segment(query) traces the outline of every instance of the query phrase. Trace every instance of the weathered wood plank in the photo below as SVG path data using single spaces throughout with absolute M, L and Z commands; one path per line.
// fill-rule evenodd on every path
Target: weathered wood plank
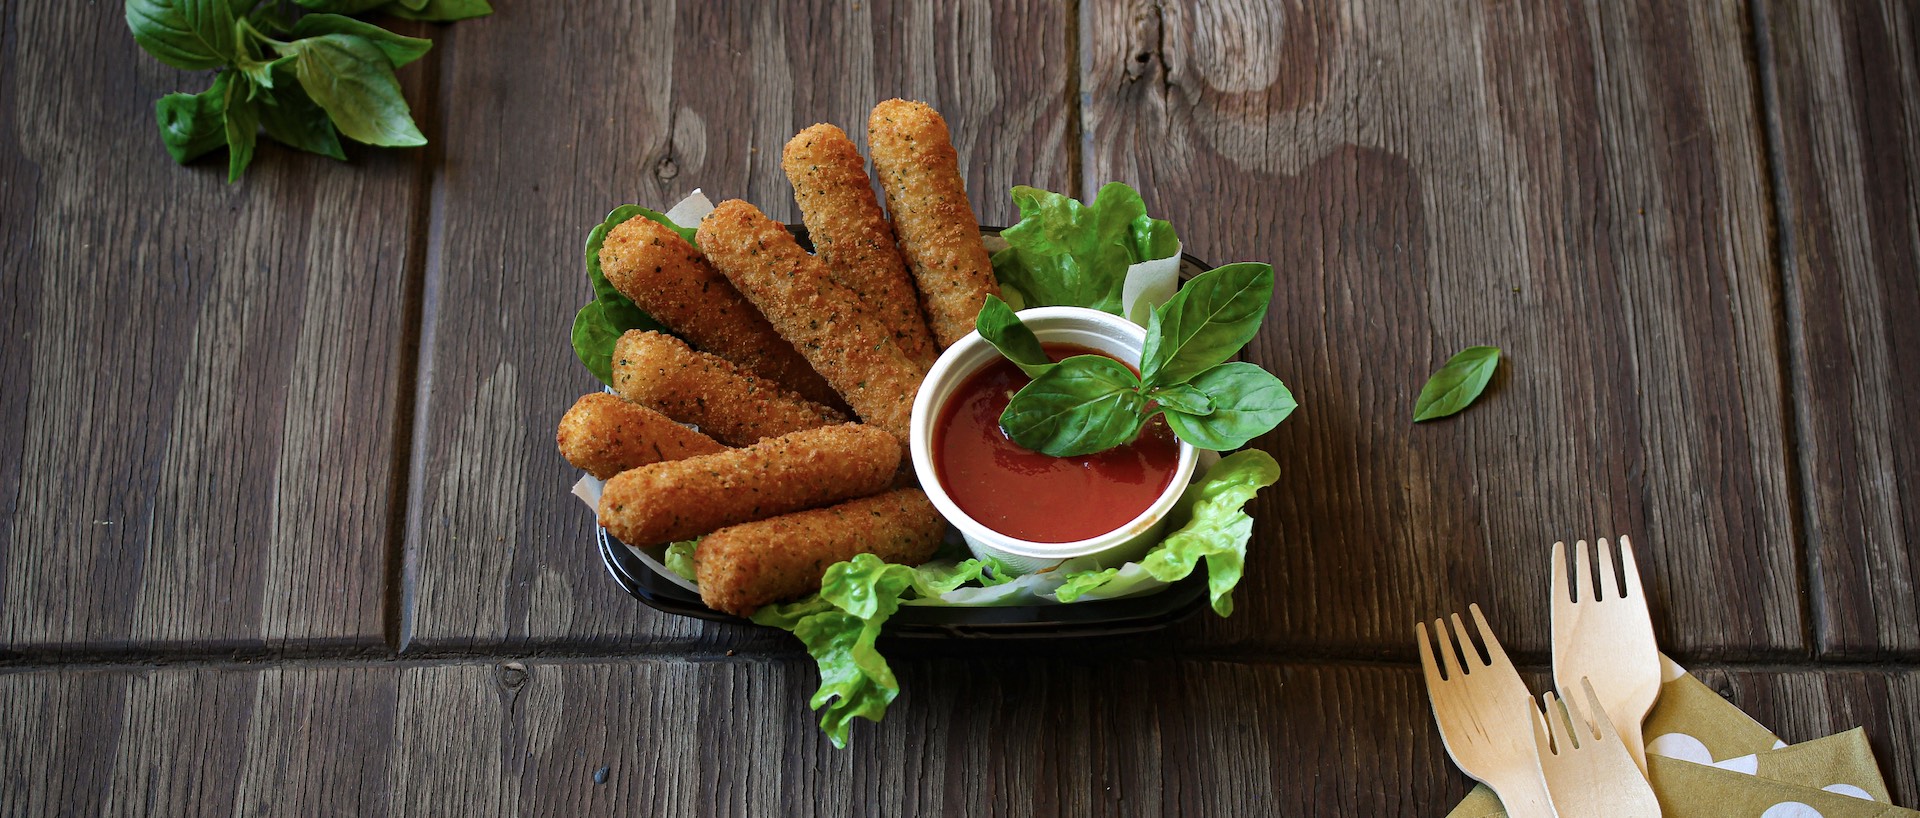
M 0 155 L 0 382 L 0 650 L 224 649 L 289 644 L 378 645 L 382 637 L 396 403 L 408 322 L 406 296 L 421 151 L 353 150 L 348 165 L 263 143 L 244 181 L 226 185 L 224 152 L 184 170 L 169 160 L 155 130 L 153 100 L 173 90 L 203 88 L 211 76 L 168 69 L 138 49 L 116 7 L 81 14 L 59 3 L 8 3 L 0 61 L 0 131 L 11 137 Z M 416 100 L 422 68 L 402 71 Z
M 973 197 L 988 221 L 1010 215 L 1004 190 L 1014 182 L 1068 185 L 1066 19 L 1060 4 L 878 4 L 734 7 L 598 2 L 564 6 L 503 5 L 484 25 L 456 26 L 444 36 L 445 166 L 438 174 L 423 387 L 408 549 L 417 603 L 411 637 L 420 646 L 550 642 L 642 644 L 702 637 L 729 645 L 772 638 L 660 617 L 619 594 L 593 555 L 591 514 L 566 492 L 578 475 L 553 452 L 550 431 L 568 404 L 598 384 L 574 359 L 567 342 L 569 322 L 588 295 L 579 261 L 583 236 L 612 206 L 633 201 L 665 207 L 698 185 L 714 198 L 747 197 L 778 218 L 796 219 L 777 155 L 792 133 L 819 120 L 838 122 L 862 143 L 871 104 L 897 94 L 928 99 L 951 120 Z
M 135 798 L 148 813 L 412 814 L 881 815 L 1146 815 L 1412 814 L 1463 796 L 1468 782 L 1449 768 L 1414 671 L 1403 668 L 1168 662 L 1043 662 L 916 660 L 896 664 L 907 689 L 883 725 L 857 725 L 849 750 L 832 750 L 805 705 L 815 682 L 810 663 L 747 661 L 554 662 L 30 672 L 0 675 L 0 792 L 28 794 L 27 814 L 92 813 Z
M 1912 3 L 1766 3 L 1765 26 L 1771 54 L 1781 220 L 1792 337 L 1793 373 L 1810 547 L 1817 584 L 1815 602 L 1822 651 L 1852 656 L 1920 652 L 1920 487 L 1905 477 L 1920 471 L 1920 437 L 1913 434 L 1920 403 L 1920 238 L 1920 71 Z
M 1213 644 L 1329 647 L 1410 657 L 1412 619 L 1482 603 L 1514 647 L 1541 656 L 1547 641 L 1546 548 L 1557 539 L 1631 533 L 1640 549 L 1664 646 L 1698 656 L 1798 651 L 1803 639 L 1799 578 L 1789 508 L 1778 323 L 1761 144 L 1742 7 L 1735 3 L 1447 4 L 1086 3 L 1087 192 L 1110 179 L 1131 182 L 1180 229 L 1189 250 L 1209 260 L 1270 259 L 1281 273 L 1274 310 L 1249 355 L 1291 383 L 1303 409 L 1260 444 L 1279 456 L 1286 476 L 1257 503 L 1262 526 L 1236 616 L 1194 635 Z M 1414 426 L 1411 405 L 1425 377 L 1460 347 L 1500 345 L 1508 356 L 1488 395 L 1459 418 Z

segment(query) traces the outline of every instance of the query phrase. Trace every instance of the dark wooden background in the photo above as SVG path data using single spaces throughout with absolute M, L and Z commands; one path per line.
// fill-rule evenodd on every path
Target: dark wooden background
M 1663 646 L 1789 742 L 1865 725 L 1899 804 L 1920 795 L 1920 63 L 1920 17 L 1902 0 L 1552 3 L 978 2 L 745 3 L 503 2 L 491 19 L 411 28 L 437 45 L 401 77 L 430 146 L 407 152 L 350 148 L 346 164 L 266 146 L 242 184 L 226 185 L 222 160 L 174 167 L 154 133 L 153 99 L 206 83 L 140 53 L 113 2 L 0 1 L 0 813 L 503 813 L 1442 814 L 1468 787 L 1437 741 L 1413 659 L 1411 622 L 1479 602 L 1528 665 L 1547 661 L 1546 547 L 1556 539 L 1630 533 L 1639 547 Z M 906 690 L 882 726 L 857 726 L 850 750 L 832 751 L 812 722 L 812 666 L 786 635 L 663 617 L 622 596 L 601 570 L 550 429 L 572 399 L 595 386 L 568 348 L 584 232 L 616 203 L 668 204 L 696 186 L 794 217 L 777 154 L 788 135 L 816 120 L 841 123 L 862 142 L 866 109 L 891 95 L 926 99 L 947 114 L 982 221 L 1010 222 L 1010 184 L 1090 193 L 1108 179 L 1134 183 L 1204 259 L 1272 261 L 1281 277 L 1274 310 L 1249 356 L 1287 379 L 1304 406 L 1258 445 L 1279 457 L 1285 477 L 1256 503 L 1261 527 L 1233 618 L 1199 617 L 1158 636 L 1061 648 L 910 650 L 895 654 Z M 1410 407 L 1423 377 L 1460 346 L 1495 343 L 1509 356 L 1487 397 L 1456 419 L 1414 427 Z

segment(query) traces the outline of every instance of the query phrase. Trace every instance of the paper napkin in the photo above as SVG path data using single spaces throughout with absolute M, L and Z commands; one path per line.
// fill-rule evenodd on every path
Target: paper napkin
M 1663 655 L 1665 677 L 1660 697 L 1645 723 L 1650 780 L 1666 817 L 1751 816 L 1758 818 L 1890 818 L 1894 816 L 1920 816 L 1920 812 L 1888 805 L 1888 791 L 1864 734 L 1859 728 L 1837 735 L 1790 746 Z M 1449 814 L 1447 818 L 1490 818 L 1506 815 L 1492 792 L 1481 784 Z

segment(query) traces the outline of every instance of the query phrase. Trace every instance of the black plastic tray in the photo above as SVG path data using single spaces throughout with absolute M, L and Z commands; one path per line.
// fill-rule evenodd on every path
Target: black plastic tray
M 1113 600 L 1092 600 L 1066 604 L 995 607 L 951 607 L 903 605 L 885 626 L 885 634 L 896 637 L 945 639 L 1062 638 L 1142 633 L 1161 629 L 1196 612 L 1207 597 L 1204 571 L 1197 572 L 1157 593 Z M 712 610 L 691 592 L 646 566 L 628 547 L 602 529 L 597 529 L 597 542 L 602 559 L 616 583 L 640 601 L 662 612 L 713 621 L 760 627 L 749 620 Z
M 956 607 L 903 605 L 887 623 L 884 632 L 891 637 L 934 639 L 1050 639 L 1132 634 L 1159 630 L 1200 610 L 1207 595 L 1204 570 L 1198 570 L 1160 592 L 1129 598 L 1031 606 Z M 713 621 L 763 628 L 747 619 L 715 611 L 704 604 L 697 595 L 655 572 L 624 544 L 596 526 L 597 545 L 604 564 L 616 583 L 636 599 L 662 612 Z M 1211 269 L 1204 261 L 1183 252 L 1181 275 L 1183 279 Z M 811 252 L 813 248 L 804 225 L 787 225 L 800 244 Z M 999 235 L 1003 227 L 982 226 L 983 235 Z

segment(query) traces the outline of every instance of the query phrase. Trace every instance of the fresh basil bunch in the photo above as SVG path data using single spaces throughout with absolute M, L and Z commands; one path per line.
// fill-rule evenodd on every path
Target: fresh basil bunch
M 376 146 L 414 146 L 426 144 L 402 95 L 393 70 L 423 56 L 432 45 L 428 40 L 401 35 L 343 15 L 373 11 L 407 19 L 450 21 L 491 14 L 487 0 L 297 0 L 309 13 L 295 17 L 282 2 L 252 0 L 126 0 L 125 17 L 136 42 L 156 59 L 184 70 L 222 69 L 205 92 L 169 94 L 156 102 L 156 118 L 167 152 L 182 165 L 223 145 L 229 149 L 229 181 L 236 181 L 251 162 L 259 133 L 294 148 L 344 160 L 338 135 Z
M 1120 362 L 1101 355 L 1080 355 L 1052 363 L 1037 338 L 1002 300 L 990 298 L 977 317 L 976 328 L 983 337 L 1033 379 L 1014 395 L 1000 419 L 1003 431 L 1019 446 L 1054 457 L 1086 455 L 1132 442 L 1152 415 L 1164 413 L 1174 434 L 1196 447 L 1218 451 L 1236 449 L 1281 423 L 1297 405 L 1282 381 L 1254 364 L 1229 361 L 1258 331 L 1270 302 L 1274 281 L 1271 265 L 1238 262 L 1193 277 L 1171 300 L 1154 310 L 1147 329 L 1139 375 Z

